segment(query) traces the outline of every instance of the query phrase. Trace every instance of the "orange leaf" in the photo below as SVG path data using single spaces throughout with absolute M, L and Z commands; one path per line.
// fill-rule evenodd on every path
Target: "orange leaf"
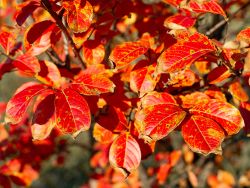
M 139 145 L 137 142 L 130 134 L 126 133 L 121 133 L 112 144 L 110 150 L 109 155 L 109 159 L 110 163 L 113 167 L 118 168 L 127 176 L 134 170 L 139 166 L 141 159 L 141 153 Z
M 84 60 L 88 65 L 97 64 L 101 63 L 103 61 L 105 54 L 105 49 L 103 44 L 98 44 L 94 43 L 94 41 L 89 40 L 85 42 L 84 43 L 82 49 L 83 54 L 83 58 Z
M 189 120 L 182 125 L 182 134 L 185 141 L 194 152 L 196 152 L 201 153 L 206 155 L 210 153 L 221 154 L 221 144 L 225 137 L 224 132 L 224 131 L 220 126 L 219 124 L 212 120 L 212 119 L 197 115 L 192 115 Z
M 81 132 L 89 129 L 91 121 L 91 117 L 90 110 L 86 101 L 80 94 L 73 90 L 69 88 L 65 89 L 57 92 L 55 101 L 56 117 L 57 127 L 64 133 L 68 134 L 72 134 L 73 137 L 75 137 Z
M 117 69 L 122 68 L 126 66 L 136 59 L 140 56 L 147 52 L 149 46 L 146 47 L 142 42 L 127 42 L 116 46 L 113 50 L 109 58 L 111 61 L 115 63 Z
M 177 43 L 170 47 L 161 54 L 157 61 L 158 63 L 158 69 L 160 73 L 163 72 L 174 72 L 182 69 L 194 62 L 196 59 L 210 52 L 216 51 L 213 45 L 207 37 L 201 34 L 197 33 L 195 33 L 187 39 L 178 41 Z
M 203 103 L 200 103 L 191 109 L 190 110 L 191 113 L 207 117 L 212 119 L 221 125 L 221 127 L 225 130 L 228 135 L 232 135 L 238 133 L 240 129 L 244 127 L 244 122 L 239 110 L 232 105 L 226 102 L 220 100 L 212 99 Z
M 178 14 L 174 14 L 176 15 L 171 16 L 166 19 L 165 18 L 164 25 L 166 27 L 172 29 L 183 29 L 191 27 L 195 24 L 196 20 L 196 19 L 186 15 Z
M 172 104 L 158 104 L 153 106 L 149 106 L 136 113 L 135 122 L 137 128 L 138 128 L 140 135 L 141 138 L 150 143 L 150 142 L 159 140 L 166 136 L 178 126 L 186 116 L 186 112 L 181 109 L 177 106 Z
M 179 96 L 182 102 L 182 107 L 185 108 L 191 108 L 200 103 L 204 103 L 204 102 L 209 100 L 210 98 L 205 94 L 201 92 L 192 92 L 191 94 L 183 95 L 185 96 L 181 95 Z
M 99 142 L 103 144 L 107 144 L 111 142 L 112 142 L 112 141 L 114 138 L 114 134 L 109 130 L 103 127 L 97 123 L 95 123 L 93 133 L 93 137 Z
M 241 41 L 245 41 L 246 43 L 250 44 L 250 27 L 249 27 L 245 29 L 240 31 L 240 32 L 237 36 L 237 40 Z
M 93 8 L 91 4 L 87 1 L 83 0 L 73 0 L 73 2 L 70 0 L 63 0 L 62 5 L 65 9 L 66 10 L 66 14 L 65 15 L 67 19 L 66 19 L 70 29 L 75 33 L 78 33 L 87 31 L 91 24 L 94 16 L 93 12 Z
M 32 98 L 37 95 L 43 91 L 47 89 L 47 88 L 45 85 L 36 83 L 34 82 L 28 82 L 19 88 L 14 95 L 10 100 L 7 105 L 6 110 L 6 114 L 5 121 L 6 123 L 10 122 L 14 124 L 16 124 L 22 121 L 23 118 L 25 117 L 25 113 Z
M 14 47 L 16 40 L 15 41 L 16 37 L 14 36 L 15 35 L 11 33 L 6 31 L 1 31 L 0 34 L 0 44 L 5 51 L 8 56 L 9 54 L 10 53 L 12 48 Z
M 233 96 L 233 97 L 242 102 L 245 102 L 249 100 L 249 98 L 246 92 L 243 88 L 240 82 L 238 81 L 234 81 L 236 82 L 231 83 L 229 87 L 229 91 Z

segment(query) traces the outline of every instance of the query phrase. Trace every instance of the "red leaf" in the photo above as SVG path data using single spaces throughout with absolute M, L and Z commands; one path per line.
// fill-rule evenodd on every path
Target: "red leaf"
M 40 7 L 40 5 L 39 1 L 35 1 L 35 0 L 34 1 L 30 1 L 26 2 L 23 3 L 18 5 L 19 11 L 17 11 L 16 21 L 19 26 L 22 26 L 23 22 L 24 23 L 28 17 L 29 16 L 39 7 Z
M 244 131 L 249 138 L 250 136 L 250 102 L 241 102 L 239 109 L 244 120 L 245 124 Z
M 85 32 L 90 26 L 92 22 L 94 16 L 93 13 L 93 8 L 91 4 L 87 1 L 83 0 L 73 0 L 73 2 L 70 0 L 63 0 L 62 5 L 65 8 L 66 12 L 65 16 L 68 18 L 66 19 L 70 29 L 75 33 Z
M 220 100 L 212 99 L 208 101 L 207 100 L 204 104 L 200 103 L 196 106 L 190 110 L 191 113 L 207 117 L 212 119 L 221 125 L 221 127 L 225 130 L 228 135 L 232 135 L 238 133 L 240 129 L 244 127 L 244 123 L 243 118 L 242 118 L 240 113 L 237 108 L 226 102 Z
M 172 29 L 183 29 L 191 27 L 195 24 L 196 20 L 196 19 L 189 16 L 180 14 L 176 14 L 176 15 L 171 16 L 167 18 L 164 22 L 164 26 L 169 28 Z
M 109 130 L 103 127 L 97 123 L 95 123 L 93 132 L 93 136 L 96 140 L 97 141 L 103 144 L 107 144 L 112 142 L 114 138 L 114 134 Z
M 14 46 L 16 41 L 16 37 L 12 33 L 4 31 L 1 31 L 0 34 L 0 44 L 5 51 L 8 56 L 9 54 L 11 51 L 11 50 Z
M 31 55 L 26 53 L 26 54 L 21 55 L 16 58 L 13 62 L 14 66 L 29 76 L 33 76 L 39 72 L 40 70 L 40 65 L 37 58 Z
M 126 117 L 122 111 L 120 111 L 122 110 L 113 106 L 107 106 L 107 111 L 103 113 L 100 113 L 100 114 L 97 119 L 97 123 L 98 123 L 103 127 L 113 132 L 120 132 L 126 130 L 128 126 Z
M 196 12 L 205 13 L 209 12 L 215 14 L 219 14 L 223 16 L 225 18 L 227 18 L 226 14 L 222 8 L 217 2 L 217 0 L 202 0 L 204 1 L 196 0 L 190 0 L 187 6 L 188 6 L 187 8 L 192 10 Z M 184 7 L 183 7 L 181 8 L 186 8 Z
M 166 92 L 159 93 L 159 92 L 154 91 L 149 93 L 141 99 L 141 102 L 142 108 L 147 108 L 145 107 L 155 105 L 162 104 L 170 104 L 177 105 L 177 103 L 172 95 L 171 95 Z
M 187 69 L 188 70 L 184 70 L 176 72 L 170 73 L 170 77 L 167 83 L 167 84 L 172 86 L 173 87 L 185 87 L 192 86 L 196 81 L 196 77 L 195 73 L 191 70 Z
M 9 122 L 15 124 L 19 123 L 25 117 L 25 113 L 30 102 L 32 98 L 40 93 L 45 90 L 46 90 L 47 87 L 45 85 L 32 82 L 27 83 L 25 85 L 21 86 L 21 91 L 19 88 L 17 91 L 7 104 L 5 121 L 6 121 L 7 124 Z
M 0 80 L 1 80 L 3 75 L 8 72 L 9 72 L 13 69 L 15 68 L 13 64 L 13 61 L 9 59 L 8 58 L 5 62 L 0 64 Z
M 203 102 L 207 101 L 211 99 L 205 94 L 201 92 L 192 92 L 191 94 L 181 95 L 179 96 L 181 100 L 182 104 L 182 107 L 185 108 L 191 108 L 200 103 L 205 103 Z
M 33 139 L 36 140 L 42 140 L 48 137 L 50 133 L 55 126 L 56 125 L 55 116 L 55 106 L 54 104 L 55 96 L 54 94 L 50 94 L 40 99 L 39 103 L 36 108 L 33 116 L 31 130 Z
M 154 90 L 155 87 L 157 83 L 157 81 L 159 77 L 154 77 L 155 68 L 156 64 L 152 65 L 135 70 L 130 73 L 130 87 L 132 91 L 137 92 L 141 95 L 140 96 L 141 98 L 144 94 Z
M 186 116 L 186 112 L 179 108 L 178 106 L 170 104 L 158 104 L 153 106 L 149 106 L 143 109 L 136 114 L 136 120 L 135 122 L 136 126 L 140 133 L 140 137 L 144 139 L 145 141 L 150 142 L 153 140 L 156 141 L 161 139 L 166 136 L 178 126 Z
M 113 49 L 111 54 L 109 58 L 111 61 L 115 63 L 117 69 L 122 68 L 126 66 L 143 54 L 147 51 L 149 47 L 147 47 L 144 45 L 143 44 L 145 43 L 139 42 L 126 42 L 119 45 L 118 45 Z
M 197 33 L 195 33 L 187 39 L 185 40 L 181 40 L 163 52 L 157 61 L 158 61 L 158 70 L 161 72 L 174 72 L 184 68 L 192 63 L 198 58 L 210 52 L 216 51 L 213 45 L 207 37 L 201 34 Z
M 182 125 L 182 134 L 185 141 L 194 152 L 196 152 L 201 153 L 206 155 L 211 153 L 220 154 L 221 154 L 221 144 L 225 137 L 224 132 L 220 125 L 213 120 L 212 119 L 197 115 L 192 115 L 189 120 Z
M 231 76 L 231 72 L 230 71 L 227 67 L 223 65 L 224 66 L 220 66 L 213 69 L 208 75 L 208 79 L 210 84 L 216 84 L 223 81 Z
M 110 79 L 103 75 L 99 74 L 89 74 L 83 73 L 75 79 L 75 81 L 71 84 L 70 85 L 71 88 L 84 95 L 99 95 L 102 93 L 114 92 L 115 85 L 113 83 Z
M 64 133 L 68 134 L 72 134 L 73 137 L 75 137 L 82 131 L 88 130 L 90 126 L 91 121 L 91 117 L 90 110 L 86 101 L 80 94 L 73 90 L 68 88 L 65 89 L 57 92 L 56 95 L 55 103 L 56 115 L 57 127 Z
M 179 7 L 181 2 L 184 0 L 164 0 L 162 1 L 168 4 L 170 4 L 176 7 Z
M 242 102 L 245 102 L 249 100 L 249 98 L 246 92 L 242 86 L 239 80 L 236 80 L 236 81 L 230 84 L 229 89 L 228 89 L 230 93 L 231 93 L 234 98 Z
M 26 52 L 34 56 L 38 55 L 47 50 L 51 45 L 51 33 L 56 31 L 54 30 L 56 27 L 55 23 L 49 20 L 43 20 L 45 21 L 38 22 L 33 24 L 26 30 L 24 38 L 25 41 L 24 42 L 25 47 L 28 52 Z
M 139 145 L 137 142 L 130 134 L 126 133 L 122 133 L 117 138 L 112 144 L 110 149 L 109 156 L 109 160 L 112 166 L 116 168 L 118 168 L 124 172 L 127 177 L 133 169 L 134 170 L 139 166 L 141 159 L 141 153 Z
M 84 42 L 82 50 L 83 54 L 83 58 L 85 62 L 89 65 L 96 64 L 98 64 L 102 62 L 105 56 L 105 49 L 103 44 L 95 44 L 96 42 L 92 40 L 87 40 L 89 41 Z
M 237 40 L 241 41 L 245 41 L 246 43 L 250 44 L 250 27 L 249 27 L 245 29 L 240 31 L 240 32 L 237 36 Z

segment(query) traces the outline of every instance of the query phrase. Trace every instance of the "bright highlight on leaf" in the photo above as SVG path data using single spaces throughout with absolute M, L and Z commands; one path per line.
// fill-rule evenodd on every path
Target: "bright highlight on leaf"
M 55 104 L 56 114 L 56 122 L 57 126 L 60 130 L 61 131 L 66 134 L 72 134 L 73 137 L 75 137 L 81 132 L 89 129 L 91 121 L 91 119 L 90 110 L 87 102 L 86 101 L 80 94 L 73 90 L 69 88 L 56 92 Z
M 220 125 L 213 120 L 212 119 L 197 115 L 192 115 L 189 120 L 183 124 L 182 129 L 182 134 L 185 141 L 193 151 L 207 155 L 207 154 L 212 153 L 221 154 L 221 144 L 224 138 L 225 138 L 224 131 L 220 126 Z
M 128 65 L 134 60 L 138 58 L 140 56 L 147 52 L 149 46 L 145 46 L 144 43 L 140 42 L 127 42 L 116 46 L 113 50 L 109 58 L 111 61 L 115 63 L 117 69 L 122 68 Z
M 8 123 L 16 124 L 20 122 L 24 118 L 26 114 L 25 113 L 27 109 L 29 104 L 33 97 L 37 95 L 43 91 L 47 89 L 47 88 L 45 85 L 32 82 L 24 84 L 20 89 L 19 88 L 13 97 L 10 100 L 7 105 L 6 109 L 6 113 L 5 122 Z
M 70 29 L 74 32 L 76 33 L 85 32 L 90 26 L 92 22 L 93 18 L 93 8 L 91 4 L 87 1 L 83 0 L 72 0 L 74 1 L 68 0 L 63 0 L 63 2 L 62 4 L 66 11 L 66 13 L 65 15 L 67 19 L 66 19 Z
M 109 160 L 112 166 L 119 169 L 123 172 L 125 176 L 127 176 L 134 170 L 139 166 L 141 159 L 141 151 L 139 145 L 135 139 L 128 133 L 121 133 L 114 141 L 111 146 L 109 154 Z
M 179 41 L 175 44 L 164 51 L 158 59 L 157 61 L 158 63 L 158 71 L 161 72 L 166 72 L 168 73 L 177 71 L 182 69 L 189 65 L 191 65 L 195 60 L 204 55 L 210 52 L 211 52 L 215 51 L 215 47 L 213 45 L 207 37 L 201 34 L 197 33 L 196 33 L 185 39 Z

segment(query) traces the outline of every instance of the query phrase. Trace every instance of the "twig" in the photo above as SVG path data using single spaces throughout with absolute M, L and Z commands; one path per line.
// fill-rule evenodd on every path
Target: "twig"
M 62 31 L 66 37 L 73 48 L 73 50 L 75 54 L 79 60 L 83 69 L 87 68 L 85 63 L 82 59 L 76 46 L 67 29 L 62 22 L 62 21 L 59 17 L 56 12 L 54 12 L 50 3 L 49 0 L 42 0 L 41 3 L 45 9 L 46 9 L 56 22 L 56 23 L 58 26 Z
M 246 8 L 250 5 L 250 1 L 241 7 L 235 12 L 230 16 L 229 16 L 228 20 L 224 19 L 219 22 L 206 32 L 206 35 L 209 36 L 211 35 L 221 27 L 236 16 L 237 14 Z

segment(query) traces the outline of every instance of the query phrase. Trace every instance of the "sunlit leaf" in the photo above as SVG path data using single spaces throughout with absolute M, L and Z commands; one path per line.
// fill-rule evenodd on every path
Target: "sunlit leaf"
M 249 100 L 249 98 L 246 92 L 243 88 L 240 82 L 238 81 L 234 81 L 236 82 L 231 83 L 229 87 L 229 91 L 235 99 L 239 100 L 240 101 L 245 102 Z
M 13 65 L 19 70 L 23 72 L 29 76 L 33 76 L 39 72 L 40 70 L 40 65 L 37 58 L 29 54 L 24 54 L 19 56 L 13 61 Z
M 55 116 L 55 108 L 54 104 L 55 96 L 54 94 L 50 94 L 45 97 L 41 97 L 43 98 L 39 100 L 39 103 L 36 108 L 33 116 L 31 130 L 33 139 L 36 140 L 42 140 L 48 137 L 50 133 L 55 126 L 56 125 Z
M 172 104 L 158 104 L 153 106 L 149 106 L 143 109 L 136 114 L 135 121 L 136 126 L 138 129 L 140 133 L 140 137 L 144 139 L 145 141 L 150 142 L 153 140 L 156 141 L 161 139 L 166 136 L 178 126 L 186 116 L 186 112 L 177 106 Z
M 19 123 L 24 117 L 29 104 L 33 97 L 37 95 L 43 91 L 46 90 L 47 87 L 45 85 L 36 83 L 29 82 L 28 86 L 27 83 L 25 85 L 28 87 L 23 87 L 21 91 L 19 88 L 18 90 L 10 100 L 7 105 L 6 112 L 5 122 L 9 122 L 15 124 Z
M 190 110 L 191 113 L 207 117 L 212 119 L 221 125 L 221 127 L 225 130 L 228 135 L 232 135 L 238 133 L 240 129 L 244 127 L 244 122 L 238 109 L 232 105 L 226 102 L 220 100 L 212 99 L 210 100 L 199 104 Z
M 183 29 L 191 27 L 195 24 L 196 20 L 196 19 L 189 16 L 187 15 L 177 14 L 172 16 L 171 16 L 165 19 L 164 24 L 165 27 L 172 29 Z
M 89 65 L 96 64 L 98 64 L 102 62 L 104 58 L 105 54 L 105 49 L 103 44 L 96 44 L 96 42 L 89 40 L 84 43 L 82 48 L 83 56 L 84 61 Z
M 16 40 L 15 40 L 16 38 L 14 34 L 10 32 L 5 31 L 1 31 L 0 34 L 0 46 L 2 46 L 2 47 L 5 51 L 7 55 L 8 55 L 13 47 L 14 47 Z
M 95 123 L 93 132 L 93 136 L 96 140 L 97 141 L 103 144 L 106 144 L 111 143 L 114 138 L 114 134 L 109 130 L 103 127 L 97 123 Z
M 109 156 L 109 160 L 112 166 L 120 169 L 124 172 L 126 176 L 130 174 L 130 172 L 134 170 L 139 166 L 141 159 L 141 153 L 139 145 L 137 142 L 130 134 L 126 133 L 122 133 L 117 138 L 112 144 L 110 149 Z
M 88 104 L 84 98 L 78 93 L 70 88 L 66 88 L 66 89 L 58 91 L 56 94 L 55 104 L 56 114 L 56 120 L 57 126 L 60 130 L 61 131 L 66 134 L 72 134 L 73 137 L 75 137 L 81 132 L 89 129 L 91 121 L 90 108 L 89 110 Z
M 122 68 L 128 65 L 134 60 L 138 58 L 139 56 L 143 55 L 147 51 L 149 47 L 147 47 L 141 42 L 126 42 L 119 45 L 118 45 L 113 49 L 111 54 L 109 58 L 111 61 L 115 63 L 117 69 Z
M 130 87 L 132 91 L 137 92 L 142 96 L 146 93 L 153 91 L 157 83 L 157 79 L 158 80 L 154 75 L 155 69 L 155 65 L 152 65 L 138 69 L 135 70 L 130 73 Z
M 237 36 L 237 40 L 241 41 L 245 41 L 246 43 L 250 44 L 250 27 L 247 28 L 241 31 L 240 32 Z
M 209 118 L 197 115 L 192 115 L 189 120 L 182 125 L 182 134 L 185 141 L 193 151 L 207 155 L 207 154 L 212 153 L 221 154 L 221 144 L 225 137 L 224 132 L 224 131 L 219 124 L 215 121 Z
M 73 89 L 84 95 L 99 95 L 102 93 L 114 92 L 115 85 L 113 83 L 110 79 L 103 75 L 93 74 L 88 74 L 82 73 L 77 79 L 76 77 L 75 81 L 69 86 Z
M 207 37 L 201 34 L 195 33 L 186 40 L 181 40 L 163 52 L 157 61 L 158 61 L 158 68 L 159 72 L 174 72 L 184 68 L 189 65 L 193 62 L 198 58 L 210 52 L 216 51 L 213 45 Z
M 230 71 L 227 67 L 223 65 L 224 66 L 220 66 L 215 68 L 208 74 L 208 78 L 206 79 L 208 79 L 210 84 L 216 84 L 221 82 L 225 80 L 231 76 L 231 72 Z
M 201 92 L 192 92 L 191 94 L 181 95 L 179 97 L 181 100 L 183 109 L 184 108 L 191 108 L 200 103 L 203 103 L 211 99 L 209 98 L 211 97 L 209 97 L 205 94 Z
M 83 0 L 72 0 L 74 1 L 68 0 L 63 0 L 62 5 L 65 9 L 66 10 L 66 14 L 65 15 L 67 19 L 66 19 L 70 29 L 74 32 L 76 33 L 83 32 L 87 31 L 87 30 L 90 26 L 92 22 L 93 16 L 93 8 L 91 4 L 87 1 Z

